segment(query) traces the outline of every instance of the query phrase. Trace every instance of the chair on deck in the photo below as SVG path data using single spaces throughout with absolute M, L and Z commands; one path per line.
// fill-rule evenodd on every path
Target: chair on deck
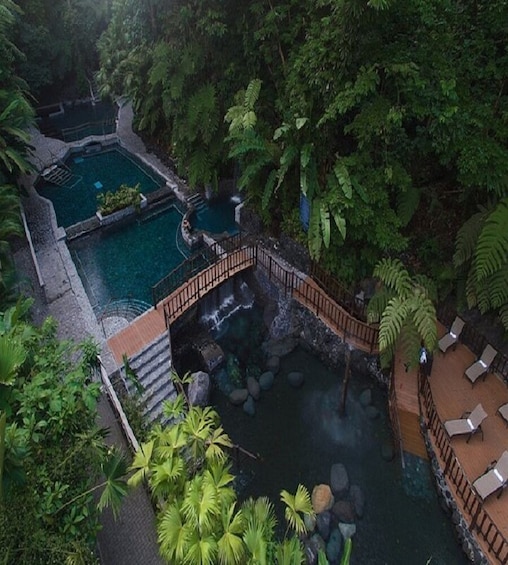
M 465 324 L 465 323 L 461 318 L 457 316 L 454 321 L 448 333 L 443 336 L 438 342 L 439 348 L 444 354 L 450 346 L 456 346 L 459 337 Z
M 498 499 L 507 485 L 508 479 L 508 451 L 504 451 L 498 461 L 491 464 L 483 474 L 473 482 L 473 486 L 476 491 L 483 501 L 490 495 L 499 490 Z
M 468 435 L 467 444 L 473 435 L 479 432 L 481 433 L 483 442 L 483 432 L 481 428 L 482 421 L 487 417 L 487 414 L 480 403 L 476 406 L 472 412 L 467 412 L 459 419 L 455 419 L 444 422 L 445 429 L 450 439 L 457 435 Z
M 507 426 L 508 426 L 508 403 L 505 403 L 498 408 L 497 412 L 504 420 Z
M 485 348 L 479 359 L 475 362 L 466 370 L 464 374 L 470 381 L 473 387 L 478 377 L 479 379 L 482 375 L 484 380 L 485 380 L 488 370 L 490 366 L 497 354 L 497 352 L 489 343 Z

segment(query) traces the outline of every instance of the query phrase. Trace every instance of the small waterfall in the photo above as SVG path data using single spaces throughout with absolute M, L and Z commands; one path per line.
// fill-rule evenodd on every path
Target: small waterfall
M 254 294 L 248 286 L 246 282 L 240 278 L 235 278 L 227 281 L 215 290 L 207 295 L 201 302 L 200 307 L 200 320 L 202 324 L 210 330 L 220 332 L 221 328 L 226 320 L 235 312 L 241 309 L 251 308 L 254 303 Z

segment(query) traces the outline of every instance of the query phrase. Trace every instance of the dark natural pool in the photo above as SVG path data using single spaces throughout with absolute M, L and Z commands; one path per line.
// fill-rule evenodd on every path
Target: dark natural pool
M 364 565 L 399 564 L 463 564 L 467 561 L 456 541 L 448 518 L 440 508 L 428 465 L 418 458 L 405 457 L 406 469 L 402 468 L 400 457 L 388 462 L 381 456 L 381 445 L 392 440 L 387 416 L 385 394 L 369 377 L 353 374 L 350 382 L 346 417 L 340 418 L 337 411 L 343 376 L 343 367 L 329 368 L 307 349 L 298 348 L 282 359 L 280 371 L 271 390 L 263 393 L 256 405 L 256 414 L 252 417 L 244 413 L 241 407 L 233 407 L 222 392 L 215 388 L 212 401 L 221 415 L 223 426 L 234 442 L 248 450 L 260 454 L 262 461 L 242 460 L 242 470 L 238 481 L 240 497 L 268 495 L 273 501 L 278 501 L 282 488 L 294 492 L 299 482 L 312 491 L 314 484 L 329 483 L 331 464 L 343 463 L 348 471 L 350 482 L 359 485 L 366 495 L 365 516 L 357 522 L 357 532 L 354 538 L 352 563 Z M 235 313 L 221 329 L 216 338 L 224 350 L 237 358 L 241 370 L 259 372 L 259 367 L 248 369 L 249 360 L 260 364 L 260 334 L 261 312 L 256 309 Z M 360 394 L 367 388 L 371 389 L 373 405 L 381 412 L 379 418 L 370 420 L 359 400 Z M 294 389 L 287 383 L 286 376 L 291 371 L 304 371 L 305 383 L 301 389 Z M 279 504 L 279 521 L 283 521 Z

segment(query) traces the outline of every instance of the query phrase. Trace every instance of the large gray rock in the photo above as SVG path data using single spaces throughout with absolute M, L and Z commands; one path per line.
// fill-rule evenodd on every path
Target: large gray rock
M 254 416 L 256 411 L 255 404 L 253 397 L 249 395 L 247 399 L 243 404 L 243 411 L 247 414 L 251 416 Z
M 244 388 L 240 389 L 236 389 L 232 391 L 229 395 L 229 399 L 232 404 L 238 406 L 242 404 L 246 401 L 249 394 L 248 395 L 248 390 Z
M 258 381 L 253 377 L 248 377 L 247 380 L 247 388 L 249 393 L 254 400 L 258 400 L 260 396 L 260 385 Z
M 338 529 L 334 529 L 331 533 L 328 542 L 326 546 L 326 554 L 329 561 L 333 563 L 338 561 L 341 552 L 342 544 L 342 535 Z
M 208 405 L 210 390 L 210 378 L 207 372 L 199 371 L 191 375 L 191 381 L 188 386 L 187 394 L 190 405 L 195 406 L 201 406 L 203 407 Z
M 332 465 L 330 473 L 330 485 L 333 492 L 336 497 L 341 497 L 345 495 L 349 489 L 349 479 L 347 471 L 344 465 L 340 463 L 335 463 L 337 464 Z
M 269 371 L 262 373 L 259 379 L 259 383 L 261 390 L 265 391 L 270 390 L 273 385 L 274 380 L 274 376 L 273 372 Z
M 351 502 L 354 509 L 355 513 L 358 518 L 362 518 L 364 514 L 365 500 L 365 496 L 361 488 L 357 485 L 351 485 L 349 493 Z
M 293 372 L 288 373 L 287 378 L 288 381 L 291 386 L 295 388 L 300 388 L 303 384 L 304 380 L 304 376 L 302 372 L 295 371 Z
M 325 511 L 316 515 L 316 526 L 318 532 L 325 541 L 329 540 L 330 533 L 331 519 L 331 515 L 330 511 Z

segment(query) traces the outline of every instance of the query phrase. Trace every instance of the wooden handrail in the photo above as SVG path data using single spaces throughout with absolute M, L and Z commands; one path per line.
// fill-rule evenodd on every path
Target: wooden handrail
M 477 535 L 486 545 L 491 553 L 502 563 L 506 563 L 508 559 L 508 541 L 497 527 L 494 521 L 485 509 L 482 501 L 473 488 L 462 467 L 447 436 L 444 426 L 436 410 L 429 381 L 423 375 L 419 374 L 418 380 L 420 411 L 426 423 L 427 432 L 432 436 L 433 444 L 444 466 L 442 470 L 446 478 L 454 487 L 456 493 L 469 517 L 469 527 L 471 531 L 475 531 Z
M 339 304 L 326 294 L 324 290 L 310 281 L 306 276 L 273 256 L 266 249 L 256 244 L 242 247 L 242 238 L 230 238 L 212 246 L 206 253 L 208 259 L 206 267 L 197 268 L 196 259 L 189 260 L 170 273 L 153 291 L 155 306 L 162 301 L 167 328 L 198 300 L 214 288 L 242 270 L 252 267 L 261 268 L 270 281 L 275 283 L 283 289 L 285 295 L 294 297 L 326 322 L 348 341 L 353 342 L 356 346 L 369 353 L 378 353 L 378 329 L 352 316 Z

